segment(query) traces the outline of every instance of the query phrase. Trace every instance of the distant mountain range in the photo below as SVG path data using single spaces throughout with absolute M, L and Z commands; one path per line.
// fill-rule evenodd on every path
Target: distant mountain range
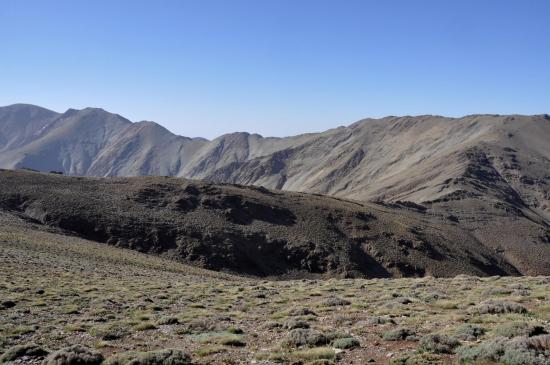
M 257 134 L 237 133 L 223 135 L 213 140 L 177 136 L 154 122 L 133 123 L 119 115 L 94 108 L 79 110 L 70 109 L 62 114 L 32 105 L 18 104 L 0 108 L 0 168 L 29 168 L 41 171 L 60 171 L 68 175 L 114 176 L 164 175 L 259 186 L 268 188 L 319 193 L 360 200 L 407 200 L 419 203 L 441 199 L 450 195 L 479 193 L 516 200 L 545 217 L 550 219 L 550 117 L 546 115 L 524 116 L 474 115 L 461 118 L 448 118 L 439 116 L 389 117 L 381 119 L 365 119 L 351 125 L 322 132 L 283 138 L 265 138 Z
M 534 263 L 532 255 L 547 258 L 550 254 L 550 115 L 473 115 L 457 118 L 437 116 L 391 117 L 361 120 L 347 127 L 341 127 L 322 132 L 283 138 L 266 138 L 256 134 L 236 133 L 223 135 L 213 140 L 177 136 L 154 122 L 133 123 L 119 115 L 94 108 L 79 110 L 70 109 L 61 114 L 33 105 L 17 104 L 0 108 L 0 168 L 13 169 L 27 168 L 42 171 L 59 171 L 69 175 L 98 176 L 131 176 L 146 175 L 175 176 L 221 183 L 262 186 L 268 188 L 321 194 L 359 201 L 370 201 L 407 206 L 429 215 L 444 217 L 454 221 L 481 243 L 503 257 L 523 274 L 550 273 L 550 260 Z

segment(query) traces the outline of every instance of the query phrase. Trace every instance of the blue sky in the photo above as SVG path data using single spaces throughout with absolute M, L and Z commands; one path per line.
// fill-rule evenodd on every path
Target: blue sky
M 135 120 L 154 120 L 178 134 L 211 138 L 227 132 L 247 131 L 269 136 L 282 136 L 322 130 L 351 123 L 361 118 L 394 115 L 438 114 L 456 116 L 475 113 L 526 114 L 550 113 L 550 1 L 462 0 L 409 0 L 363 1 L 285 0 L 108 1 L 4 0 L 0 3 L 0 106 L 20 102 L 37 104 L 58 111 L 95 105 Z

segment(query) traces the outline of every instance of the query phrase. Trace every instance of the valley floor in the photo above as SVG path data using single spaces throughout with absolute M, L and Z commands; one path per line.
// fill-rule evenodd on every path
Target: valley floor
M 194 268 L 160 258 L 45 231 L 31 231 L 0 223 L 0 351 L 3 361 L 13 360 L 17 363 L 39 363 L 38 357 L 14 355 L 14 346 L 32 343 L 50 352 L 77 343 L 83 344 L 105 356 L 132 351 L 148 351 L 171 348 L 180 349 L 190 355 L 194 364 L 269 364 L 278 363 L 353 364 L 376 363 L 415 364 L 487 361 L 544 364 L 549 364 L 550 339 L 544 333 L 550 330 L 550 277 L 498 277 L 480 278 L 461 276 L 451 279 L 365 279 L 270 281 L 243 278 Z

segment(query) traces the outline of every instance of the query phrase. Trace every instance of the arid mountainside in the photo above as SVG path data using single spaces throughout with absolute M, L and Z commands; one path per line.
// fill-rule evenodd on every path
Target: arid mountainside
M 116 176 L 163 175 L 258 186 L 274 189 L 319 193 L 363 201 L 410 201 L 421 203 L 467 196 L 481 197 L 492 204 L 503 201 L 511 202 L 520 209 L 525 209 L 547 221 L 550 217 L 550 118 L 546 115 L 525 116 L 475 115 L 455 119 L 437 116 L 395 117 L 362 120 L 347 127 L 341 127 L 324 132 L 285 138 L 265 138 L 256 134 L 236 133 L 225 135 L 211 141 L 176 136 L 154 122 L 132 123 L 120 116 L 98 109 L 69 110 L 62 115 L 33 105 L 18 104 L 0 108 L 0 168 L 30 168 L 42 171 L 61 171 L 70 175 Z
M 364 275 L 447 275 L 462 271 L 445 264 L 445 269 L 434 264 L 439 261 L 432 257 L 429 265 L 417 261 L 430 255 L 412 256 L 409 241 L 420 238 L 406 236 L 386 237 L 386 228 L 364 233 L 353 213 L 347 218 L 307 216 L 315 211 L 309 204 L 316 201 L 331 205 L 340 204 L 342 212 L 357 206 L 386 209 L 396 216 L 383 224 L 398 227 L 406 215 L 421 222 L 404 224 L 409 232 L 416 225 L 443 231 L 424 240 L 431 245 L 438 242 L 456 253 L 443 256 L 459 262 L 477 249 L 492 260 L 503 260 L 518 273 L 533 275 L 550 273 L 550 131 L 549 115 L 527 116 L 474 115 L 461 118 L 428 116 L 368 119 L 324 132 L 284 138 L 265 138 L 256 134 L 232 133 L 213 140 L 177 136 L 152 121 L 135 123 L 100 109 L 69 110 L 62 115 L 33 105 L 19 104 L 0 108 L 0 168 L 30 168 L 42 171 L 59 171 L 69 175 L 96 176 L 176 176 L 213 182 L 257 186 L 273 189 L 322 194 L 355 201 L 342 202 L 325 198 L 230 187 L 193 183 L 202 186 L 215 186 L 211 199 L 222 199 L 216 208 L 208 208 L 201 201 L 209 191 L 199 191 L 200 199 L 181 192 L 164 192 L 163 183 L 150 189 L 153 195 L 168 194 L 168 205 L 181 194 L 183 200 L 191 199 L 198 208 L 184 213 L 163 207 L 155 222 L 162 221 L 168 212 L 179 215 L 175 221 L 166 221 L 167 227 L 182 219 L 186 222 L 201 212 L 222 216 L 222 220 L 200 219 L 184 234 L 160 227 L 161 232 L 172 232 L 170 237 L 157 237 L 143 247 L 124 241 L 132 231 L 121 237 L 105 234 L 97 239 L 147 250 L 178 252 L 176 257 L 199 261 L 207 267 L 222 268 L 265 275 L 276 275 L 297 269 L 309 272 L 355 271 Z M 238 234 L 223 232 L 227 210 L 241 209 L 242 201 L 224 195 L 225 189 L 236 189 L 241 194 L 259 194 L 262 204 L 303 212 L 304 226 L 265 221 L 254 208 L 246 213 L 247 224 L 232 223 Z M 245 269 L 240 257 L 232 263 L 223 253 L 220 258 L 208 257 L 211 245 L 238 250 L 247 245 L 257 246 L 263 243 L 259 252 L 243 249 L 252 256 L 278 258 L 279 262 L 250 262 Z M 305 254 L 336 246 L 339 241 L 338 255 L 323 253 L 313 261 Z M 351 250 L 357 250 L 355 244 L 381 267 L 366 265 Z M 287 251 L 263 252 L 268 247 L 292 247 L 292 264 L 282 259 Z M 197 248 L 183 252 L 178 242 L 189 242 L 194 234 Z M 82 180 L 85 187 L 93 181 L 100 186 L 115 186 L 112 180 Z M 122 180 L 128 189 L 151 180 Z M 512 271 L 491 261 L 489 272 L 494 266 L 508 273 Z M 483 267 L 467 259 L 459 265 Z M 384 256 L 387 241 L 395 252 Z M 93 229 L 109 229 L 110 225 L 98 227 L 92 218 Z M 128 194 L 121 190 L 111 195 L 116 198 Z M 465 252 L 465 244 L 479 247 Z M 156 247 L 155 240 L 170 247 Z M 317 249 L 307 248 L 311 240 Z M 178 183 L 160 178 L 169 185 Z M 144 229 L 143 236 L 152 234 Z M 37 201 L 45 200 L 34 194 Z M 31 184 L 29 191 L 38 188 Z
M 549 274 L 550 249 L 547 226 L 520 214 L 504 214 L 511 206 L 496 206 L 494 210 L 503 214 L 476 218 L 474 226 L 466 212 L 454 215 L 406 202 L 390 204 L 348 201 L 337 198 L 295 192 L 273 191 L 262 188 L 209 183 L 169 177 L 93 178 L 6 170 L 0 172 L 0 211 L 5 225 L 23 225 L 25 230 L 50 230 L 138 251 L 158 254 L 201 267 L 250 275 L 286 277 L 325 276 L 393 277 L 410 276 L 453 276 L 458 274 L 489 275 Z M 509 230 L 516 231 L 516 240 L 508 244 L 499 236 Z M 521 245 L 517 244 L 518 233 L 523 236 Z

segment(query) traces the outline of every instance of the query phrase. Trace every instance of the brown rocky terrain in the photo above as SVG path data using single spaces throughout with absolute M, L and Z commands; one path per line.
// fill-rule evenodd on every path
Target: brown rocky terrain
M 268 190 L 264 188 L 209 183 L 178 178 L 159 177 L 101 178 L 70 177 L 54 174 L 4 170 L 0 172 L 0 209 L 3 216 L 29 223 L 30 230 L 57 229 L 62 233 L 121 247 L 161 255 L 206 268 L 242 274 L 269 277 L 339 276 L 354 277 L 453 276 L 458 274 L 491 275 L 547 274 L 550 249 L 547 225 L 515 209 L 512 203 L 502 203 L 486 214 L 482 213 L 487 207 L 473 199 L 461 212 L 455 200 L 433 203 L 427 207 L 408 202 L 391 203 L 366 203 L 319 195 Z M 522 247 L 505 237 L 512 233 L 523 236 Z

